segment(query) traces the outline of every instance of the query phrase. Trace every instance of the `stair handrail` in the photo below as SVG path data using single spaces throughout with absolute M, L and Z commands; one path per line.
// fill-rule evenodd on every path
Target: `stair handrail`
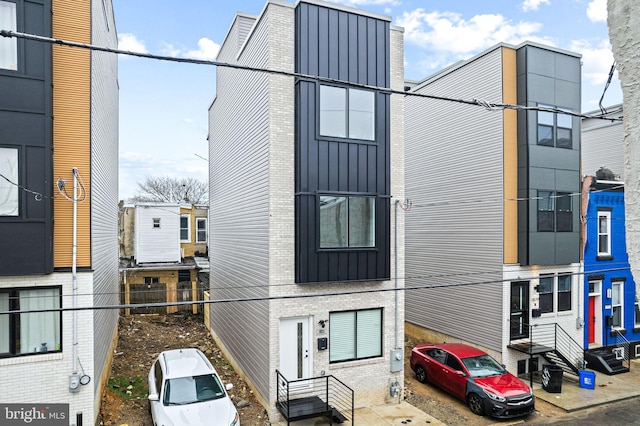
M 584 356 L 585 349 L 570 336 L 557 322 L 555 325 L 555 334 L 556 344 L 555 342 L 556 351 L 560 353 L 576 370 L 586 369 L 586 362 Z

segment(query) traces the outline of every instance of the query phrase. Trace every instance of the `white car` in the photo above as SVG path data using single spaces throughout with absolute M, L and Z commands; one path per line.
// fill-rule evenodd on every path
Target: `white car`
M 165 351 L 161 353 L 151 367 L 148 377 L 149 394 L 148 398 L 151 415 L 155 426 L 177 426 L 196 425 L 219 426 L 240 426 L 240 421 L 238 413 L 227 392 L 234 386 L 230 383 L 223 387 L 219 377 L 213 366 L 202 352 L 193 348 L 187 348 Z

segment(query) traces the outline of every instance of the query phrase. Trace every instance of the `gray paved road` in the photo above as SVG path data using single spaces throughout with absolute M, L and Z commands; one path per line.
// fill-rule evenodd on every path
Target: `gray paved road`
M 627 400 L 579 411 L 572 413 L 568 413 L 552 420 L 541 423 L 536 422 L 536 424 L 543 424 L 569 426 L 581 426 L 590 425 L 597 426 L 604 425 L 608 426 L 629 425 L 640 425 L 640 398 L 636 398 Z

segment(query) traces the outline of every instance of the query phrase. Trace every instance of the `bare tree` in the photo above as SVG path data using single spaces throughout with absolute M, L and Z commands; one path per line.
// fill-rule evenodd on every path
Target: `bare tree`
M 154 177 L 147 176 L 144 182 L 138 182 L 138 193 L 129 200 L 133 202 L 162 202 L 199 204 L 208 202 L 208 187 L 206 183 L 193 178 L 182 178 L 180 179 L 168 176 Z

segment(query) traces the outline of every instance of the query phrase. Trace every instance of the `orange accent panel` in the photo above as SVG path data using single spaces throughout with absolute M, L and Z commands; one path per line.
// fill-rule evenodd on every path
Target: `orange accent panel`
M 518 262 L 518 206 L 516 201 L 518 184 L 517 178 L 518 168 L 517 135 L 517 111 L 506 108 L 503 113 L 503 120 L 504 124 L 503 131 L 503 147 L 504 217 L 503 230 L 504 264 L 514 264 Z M 502 47 L 503 103 L 512 104 L 517 104 L 517 83 L 516 50 Z
M 77 227 L 77 267 L 91 267 L 90 210 L 90 161 L 91 145 L 90 122 L 91 113 L 90 90 L 90 52 L 84 49 L 53 45 L 53 149 L 54 193 L 57 193 L 56 181 L 61 178 L 66 181 L 65 189 L 69 197 L 73 197 L 73 168 L 77 168 L 86 190 L 86 199 L 78 204 Z M 73 2 L 66 0 L 53 0 L 53 37 L 83 43 L 91 43 L 91 17 L 90 10 L 91 2 Z M 54 202 L 54 268 L 72 267 L 73 231 L 73 203 L 58 193 Z

